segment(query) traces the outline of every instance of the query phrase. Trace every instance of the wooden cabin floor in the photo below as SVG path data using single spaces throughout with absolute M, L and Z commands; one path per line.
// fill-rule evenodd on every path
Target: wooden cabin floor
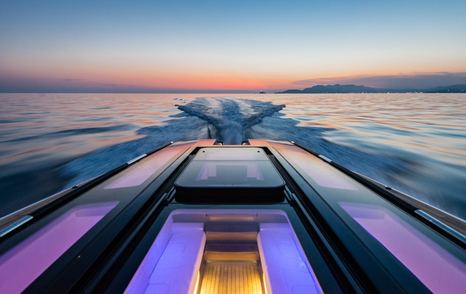
M 250 261 L 214 261 L 207 262 L 200 283 L 199 294 L 247 294 L 264 294 L 257 264 L 258 263 Z

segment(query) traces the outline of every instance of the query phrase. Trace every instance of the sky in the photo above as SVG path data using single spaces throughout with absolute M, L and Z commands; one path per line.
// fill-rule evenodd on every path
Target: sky
M 431 87 L 451 84 L 466 83 L 466 1 L 358 1 L 314 0 L 298 1 L 219 1 L 190 0 L 186 1 L 66 1 L 33 1 L 0 1 L 0 91 L 34 92 L 61 91 L 158 91 L 162 92 L 217 91 L 248 91 L 302 88 L 321 83 L 353 83 L 382 87 Z

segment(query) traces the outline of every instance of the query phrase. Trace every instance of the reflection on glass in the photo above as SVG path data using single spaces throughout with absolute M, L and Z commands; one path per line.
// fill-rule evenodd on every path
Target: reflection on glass
M 90 204 L 76 206 L 69 210 L 23 241 L 8 251 L 0 257 L 0 293 L 18 293 L 24 290 L 77 241 L 85 234 L 118 204 L 118 202 L 106 202 L 102 203 Z
M 292 165 L 298 168 L 302 171 L 304 177 L 313 181 L 318 185 L 322 187 L 327 188 L 346 190 L 358 190 L 357 186 L 346 176 L 337 171 L 331 166 L 315 156 L 295 146 L 290 146 L 282 144 L 274 144 L 272 145 L 278 147 L 279 151 Z
M 415 228 L 390 211 L 380 206 L 367 204 L 344 202 L 338 203 L 351 217 L 395 256 L 399 260 L 422 282 L 431 290 L 436 293 L 460 293 L 466 289 L 466 265 Z
M 181 145 L 177 146 L 171 146 L 158 151 L 154 154 L 133 166 L 130 167 L 125 171 L 121 175 L 104 187 L 104 189 L 113 189 L 133 187 L 141 185 L 143 183 L 156 172 L 158 171 L 173 158 L 182 151 L 186 149 L 186 145 Z

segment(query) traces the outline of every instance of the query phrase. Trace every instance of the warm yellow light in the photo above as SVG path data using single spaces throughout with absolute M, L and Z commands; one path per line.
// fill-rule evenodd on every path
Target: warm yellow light
M 267 285 L 267 281 L 265 275 L 265 274 L 263 271 L 262 280 L 264 289 L 264 293 L 267 294 L 268 294 Z
M 207 262 L 206 266 L 204 270 L 199 293 L 202 294 L 221 294 L 225 293 L 246 294 L 262 294 L 264 293 L 262 285 L 261 276 L 259 275 L 257 263 L 249 261 L 216 261 L 212 262 Z
M 197 272 L 196 284 L 195 285 L 193 293 L 196 294 L 198 293 L 198 289 L 200 281 L 200 274 L 201 273 Z

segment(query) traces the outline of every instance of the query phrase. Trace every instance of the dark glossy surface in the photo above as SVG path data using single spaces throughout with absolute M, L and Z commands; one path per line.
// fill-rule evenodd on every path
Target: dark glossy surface
M 380 261 L 383 266 L 388 266 L 384 253 L 380 249 L 380 244 L 397 259 L 431 290 L 435 292 L 441 290 L 450 289 L 453 294 L 466 285 L 466 259 L 464 250 L 391 203 L 319 158 L 292 144 L 269 142 L 273 147 L 292 165 L 345 225 Z M 329 219 L 331 219 L 330 215 L 326 215 Z
M 22 291 L 39 276 L 86 233 L 119 203 L 115 201 L 113 202 L 105 202 L 86 205 L 79 205 L 70 209 L 61 216 L 50 223 L 4 254 L 0 255 L 0 276 L 2 280 L 0 284 L 0 293 L 14 293 Z
M 29 275 L 22 275 L 28 282 L 15 284 L 25 287 L 32 282 L 28 289 L 35 292 L 83 290 L 113 287 L 122 291 L 128 284 L 170 211 L 181 208 L 202 209 L 196 217 L 188 220 L 183 212 L 172 217 L 175 222 L 205 222 L 206 210 L 218 212 L 210 215 L 211 219 L 205 224 L 206 231 L 216 231 L 231 220 L 233 211 L 242 212 L 244 208 L 273 209 L 278 207 L 288 215 L 311 263 L 319 262 L 314 269 L 324 289 L 349 288 L 387 292 L 411 291 L 418 293 L 448 289 L 451 293 L 463 288 L 466 264 L 464 250 L 434 228 L 427 225 L 410 212 L 348 174 L 297 146 L 290 143 L 258 140 L 251 141 L 252 146 L 235 147 L 229 146 L 213 146 L 211 141 L 175 143 L 144 158 L 121 171 L 93 184 L 92 189 L 79 191 L 76 195 L 57 204 L 51 203 L 32 213 L 33 220 L 0 240 L 0 268 L 19 267 L 30 259 L 40 268 Z M 272 274 L 275 263 L 282 255 L 275 245 L 285 241 L 288 230 L 282 230 L 281 221 L 271 227 L 261 225 L 271 221 L 263 216 L 259 226 L 229 224 L 228 227 L 237 233 L 264 228 L 267 245 L 262 244 L 262 258 Z M 286 186 L 286 192 L 265 186 L 249 187 L 240 185 L 249 178 L 254 182 L 261 182 L 272 170 Z M 193 179 L 206 184 L 183 189 L 179 185 L 174 190 L 174 182 L 192 166 L 196 167 Z M 112 203 L 111 208 L 91 214 L 91 220 L 79 225 L 83 208 L 92 208 L 104 203 Z M 45 246 L 56 238 L 53 232 L 69 227 L 70 222 L 78 226 L 64 242 Z M 24 244 L 35 244 L 39 251 L 46 247 L 52 249 L 37 260 L 30 258 L 31 250 L 23 250 Z M 182 225 L 179 229 L 187 234 L 179 240 L 185 240 L 188 247 L 192 236 L 202 241 L 202 235 L 191 236 L 191 227 Z M 209 178 L 213 178 L 225 186 L 207 185 Z M 256 169 L 256 164 L 269 163 L 271 168 Z M 135 248 L 140 248 L 137 257 L 130 257 Z M 258 215 L 247 215 L 242 221 L 248 221 Z M 285 263 L 279 268 L 292 267 L 294 263 Z M 41 241 L 38 235 L 52 236 Z M 266 256 L 277 255 L 272 260 Z M 163 268 L 160 273 L 168 272 Z
M 271 188 L 283 186 L 284 182 L 279 174 L 262 149 L 258 148 L 230 148 L 206 148 L 200 149 L 194 158 L 178 178 L 175 184 L 178 187 L 190 188 L 191 187 L 219 188 L 236 189 L 245 187 L 252 188 Z
M 31 283 L 49 285 L 47 281 L 61 275 L 72 277 L 61 270 L 63 266 L 67 265 L 79 256 L 79 252 L 104 232 L 107 225 L 114 224 L 119 215 L 123 215 L 132 209 L 139 209 L 149 199 L 141 194 L 164 170 L 195 142 L 187 142 L 182 144 L 173 144 L 150 155 L 144 160 L 136 162 L 121 172 L 100 183 L 77 197 L 54 207 L 54 203 L 42 208 L 39 212 L 31 212 L 35 217 L 35 222 L 0 243 L 0 272 L 5 271 L 5 276 L 13 274 L 10 284 L 0 283 L 1 289 L 9 293 L 8 289 L 25 290 Z M 90 257 L 95 254 L 100 254 L 99 247 L 94 244 L 91 249 L 91 254 L 86 254 L 87 259 L 77 258 L 78 263 L 93 263 L 97 260 Z M 129 222 L 131 213 L 125 218 L 119 220 L 124 223 Z M 116 236 L 113 232 L 110 238 L 104 241 L 109 241 Z M 144 176 L 138 179 L 138 170 Z M 75 265 L 73 270 L 77 270 L 80 266 Z M 112 228 L 118 228 L 115 224 Z

